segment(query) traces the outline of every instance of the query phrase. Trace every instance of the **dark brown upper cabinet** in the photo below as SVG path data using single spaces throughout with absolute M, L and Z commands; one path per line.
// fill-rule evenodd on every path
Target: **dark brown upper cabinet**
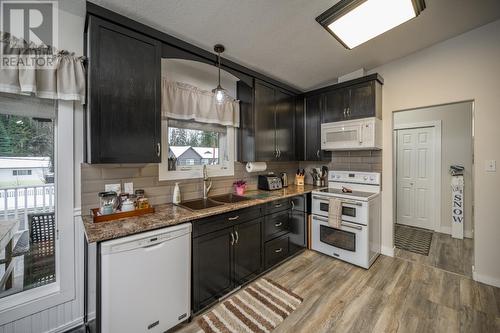
M 324 95 L 325 101 L 323 112 L 323 122 L 332 122 L 372 117 L 376 117 L 381 118 L 382 112 L 381 104 L 382 102 L 382 79 L 377 74 L 332 86 L 322 93 Z
M 161 99 L 161 43 L 157 40 L 94 16 L 89 15 L 86 33 L 87 53 L 89 60 L 88 76 L 87 143 L 87 161 L 91 163 L 160 163 L 161 115 L 160 111 Z
M 323 118 L 325 114 L 323 111 L 325 107 L 325 96 L 321 94 L 306 97 L 305 104 L 304 123 L 305 133 L 304 138 L 305 156 L 304 160 L 309 161 L 320 161 L 327 160 L 331 157 L 331 153 L 326 151 L 321 151 L 321 124 L 327 121 Z
M 296 95 L 293 94 L 263 81 L 255 80 L 253 88 L 240 81 L 237 86 L 238 94 L 238 98 L 241 102 L 240 109 L 241 114 L 240 121 L 238 152 L 238 160 L 242 162 L 253 161 L 292 161 L 296 159 L 295 154 L 296 148 L 294 142 L 295 115 L 296 109 Z

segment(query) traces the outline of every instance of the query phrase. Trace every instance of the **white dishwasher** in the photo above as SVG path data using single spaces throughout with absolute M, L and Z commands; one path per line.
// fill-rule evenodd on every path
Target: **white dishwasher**
M 191 223 L 179 225 L 101 243 L 101 332 L 116 333 L 164 332 L 168 329 L 185 320 L 190 316 L 191 254 Z

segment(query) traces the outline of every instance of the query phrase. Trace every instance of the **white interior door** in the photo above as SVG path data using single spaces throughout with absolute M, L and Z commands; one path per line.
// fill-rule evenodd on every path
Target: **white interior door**
M 402 129 L 397 131 L 397 223 L 423 228 L 434 230 L 435 222 L 433 218 L 434 205 L 436 204 L 434 199 L 435 183 L 435 160 L 434 126 L 422 128 Z

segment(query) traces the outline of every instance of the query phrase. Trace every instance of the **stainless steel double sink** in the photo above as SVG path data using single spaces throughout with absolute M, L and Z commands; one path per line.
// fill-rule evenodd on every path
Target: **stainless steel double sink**
M 204 199 L 203 198 L 199 199 L 190 200 L 179 203 L 178 206 L 185 208 L 192 211 L 199 210 L 221 206 L 227 204 L 251 200 L 251 198 L 249 198 L 230 193 L 226 194 L 214 196 Z

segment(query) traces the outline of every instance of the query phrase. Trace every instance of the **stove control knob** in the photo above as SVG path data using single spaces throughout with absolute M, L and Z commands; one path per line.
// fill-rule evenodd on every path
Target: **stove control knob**
M 364 177 L 365 182 L 368 178 L 367 176 L 364 176 Z

